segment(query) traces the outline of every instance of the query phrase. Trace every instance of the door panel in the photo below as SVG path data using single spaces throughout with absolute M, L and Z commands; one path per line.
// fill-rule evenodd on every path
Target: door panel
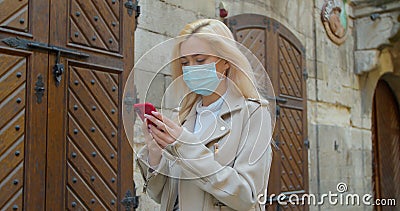
M 305 167 L 303 163 L 304 161 L 303 149 L 302 130 L 303 127 L 302 122 L 302 111 L 300 110 L 290 109 L 282 107 L 281 110 L 281 122 L 280 141 L 281 165 L 281 190 L 285 192 L 289 191 L 293 191 L 304 190 L 305 180 L 304 182 L 303 176 Z
M 112 52 L 119 52 L 119 44 L 121 36 L 119 28 L 120 20 L 120 8 L 119 1 L 103 1 L 99 0 L 93 1 L 70 0 L 69 21 L 69 31 L 70 43 L 74 43 L 80 45 Z
M 115 210 L 116 206 L 117 182 L 117 175 L 118 165 L 117 161 L 118 149 L 116 133 L 118 124 L 118 106 L 113 102 L 119 99 L 117 94 L 112 100 L 106 89 L 117 90 L 116 85 L 109 87 L 104 87 L 102 83 L 98 79 L 95 75 L 102 74 L 112 80 L 111 74 L 91 70 L 84 68 L 78 68 L 71 65 L 69 73 L 68 104 L 68 137 L 67 156 L 68 154 L 67 169 L 68 173 L 67 180 L 67 189 L 75 194 L 77 197 L 82 196 L 81 203 L 86 207 L 92 209 L 97 209 L 91 204 L 100 204 L 100 206 L 109 210 Z M 66 201 L 68 205 L 76 203 L 75 199 Z M 112 82 L 118 85 L 118 80 Z
M 133 192 L 133 156 L 132 149 L 123 131 L 122 118 L 122 95 L 125 84 L 133 65 L 135 14 L 129 15 L 123 1 L 87 0 L 54 1 L 44 0 L 24 0 L 18 1 L 2 0 L 0 4 L 0 164 L 1 171 L 0 176 L 0 209 L 47 210 L 83 209 L 98 210 L 123 210 L 120 202 L 128 190 Z M 89 55 L 88 59 L 62 53 L 57 56 L 57 52 L 27 48 L 22 49 L 17 44 L 4 41 L 18 37 L 25 40 L 68 49 Z M 56 63 L 65 66 L 58 86 L 52 70 Z
M 12 0 L 5 0 L 0 2 L 1 13 L 0 14 L 0 27 L 3 28 L 11 29 L 24 32 L 28 32 L 28 26 L 29 20 L 28 13 L 29 7 L 28 0 L 22 0 L 18 1 Z
M 306 192 L 308 188 L 307 148 L 304 143 L 306 138 L 307 124 L 306 112 L 305 107 L 306 103 L 305 94 L 305 79 L 303 75 L 303 70 L 305 66 L 304 59 L 304 54 L 299 43 L 288 30 L 279 25 L 279 27 L 276 31 L 277 37 L 278 60 L 277 64 L 279 73 L 279 82 L 277 85 L 279 89 L 278 93 L 281 98 L 285 98 L 288 102 L 280 104 L 280 108 L 279 125 L 276 131 L 279 142 L 280 154 L 280 170 L 281 178 L 279 191 L 283 193 L 292 192 Z M 293 207 L 288 206 L 288 209 L 303 209 L 300 207 Z M 270 179 L 277 178 L 278 174 Z
M 0 170 L 0 209 L 22 208 L 23 203 L 24 181 L 24 168 L 25 164 L 24 159 L 25 137 L 26 94 L 26 58 L 21 56 L 16 56 L 0 53 L 0 61 L 3 61 L 0 65 L 0 90 L 2 90 L 0 94 Z
M 266 34 L 265 29 L 260 29 L 257 28 L 253 29 L 243 29 L 237 32 L 236 36 L 235 36 L 237 41 L 245 46 L 249 49 L 251 49 L 252 52 L 261 63 L 264 67 L 266 62 L 265 58 L 265 46 Z M 249 61 L 253 64 L 255 62 Z
M 303 73 L 305 66 L 305 54 L 304 49 L 299 41 L 290 31 L 275 20 L 262 15 L 250 14 L 244 14 L 231 17 L 225 20 L 225 22 L 234 34 L 236 40 L 251 50 L 254 55 L 258 58 L 270 77 L 274 90 L 276 96 L 283 100 L 277 101 L 277 119 L 273 136 L 280 149 L 273 148 L 274 153 L 268 190 L 268 194 L 298 194 L 300 195 L 308 190 L 307 148 L 304 143 L 307 137 L 307 129 L 305 79 Z M 282 206 L 273 201 L 272 205 L 267 208 L 270 210 L 286 209 L 291 210 L 308 210 L 308 206 Z M 254 68 L 263 68 L 255 66 Z M 249 61 L 254 64 L 254 61 Z
M 48 64 L 48 53 L 36 52 L 13 47 L 12 43 L 6 42 L 7 39 L 18 37 L 33 41 L 48 42 L 48 0 L 23 0 L 19 1 L 3 0 L 0 4 L 0 128 L 0 210 L 9 210 L 13 209 L 24 210 L 44 210 L 45 185 L 46 145 L 47 105 L 46 85 Z M 46 91 L 41 93 L 39 87 Z
M 281 86 L 279 87 L 280 91 L 280 94 L 290 96 L 301 98 L 303 93 L 302 88 L 302 69 L 301 71 L 302 61 L 301 54 L 297 48 L 292 44 L 284 36 L 278 36 L 279 57 L 279 70 L 280 80 L 279 82 Z
M 122 130 L 122 94 L 126 79 L 133 66 L 133 39 L 135 19 L 135 15 L 129 16 L 125 7 L 119 1 L 81 0 L 72 0 L 68 1 L 52 1 L 51 15 L 56 18 L 50 20 L 50 27 L 54 33 L 50 34 L 50 44 L 55 45 L 88 54 L 89 58 L 67 57 L 61 57 L 61 63 L 65 65 L 65 69 L 60 86 L 55 86 L 55 77 L 49 77 L 49 109 L 48 152 L 47 156 L 48 162 L 47 175 L 55 175 L 47 180 L 47 191 L 54 193 L 46 198 L 47 207 L 56 210 L 75 209 L 104 210 L 122 210 L 120 202 L 128 190 L 133 191 L 133 152 Z M 51 66 L 55 64 L 56 55 L 51 54 L 50 59 Z M 63 199 L 63 203 L 56 203 L 59 198 Z M 52 72 L 52 67 L 47 71 Z

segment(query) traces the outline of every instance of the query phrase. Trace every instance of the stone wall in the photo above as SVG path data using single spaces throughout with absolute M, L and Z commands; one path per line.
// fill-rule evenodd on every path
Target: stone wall
M 371 127 L 370 112 L 367 108 L 372 105 L 363 105 L 363 92 L 360 86 L 360 79 L 354 72 L 355 29 L 352 18 L 348 18 L 349 26 L 346 42 L 339 46 L 330 41 L 326 34 L 320 18 L 323 0 L 305 0 L 301 1 L 283 0 L 227 0 L 223 3 L 231 16 L 244 13 L 255 13 L 265 15 L 277 20 L 290 29 L 306 48 L 307 69 L 309 77 L 307 81 L 308 111 L 308 131 L 310 144 L 309 155 L 309 193 L 322 194 L 331 191 L 336 194 L 336 185 L 340 182 L 346 183 L 349 187 L 348 193 L 356 193 L 360 194 L 371 193 Z M 200 18 L 217 18 L 220 0 L 140 0 L 142 13 L 140 17 L 135 39 L 135 55 L 136 61 L 155 45 L 177 35 L 179 31 L 185 24 Z M 141 192 L 143 181 L 137 168 L 135 168 L 135 180 L 141 197 L 139 210 L 155 210 L 159 207 Z M 156 70 L 151 70 L 136 69 L 137 80 L 149 80 L 154 77 Z M 171 80 L 169 73 L 166 71 L 154 78 L 156 84 L 165 88 Z M 340 210 L 347 208 L 343 206 L 331 206 L 326 202 L 321 207 L 310 206 L 311 210 L 327 209 Z M 155 92 L 149 94 L 157 106 L 161 106 L 161 92 Z M 137 131 L 135 142 L 137 148 L 143 146 L 141 133 Z M 371 210 L 371 207 L 354 206 L 346 209 L 358 210 Z M 143 98 L 144 88 L 138 85 L 139 97 Z M 351 15 L 353 11 L 351 7 L 346 5 L 347 12 Z

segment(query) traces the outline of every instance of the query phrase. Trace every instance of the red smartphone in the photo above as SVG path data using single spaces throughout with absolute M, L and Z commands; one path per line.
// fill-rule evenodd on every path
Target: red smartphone
M 144 122 L 144 118 L 145 120 L 144 114 L 146 114 L 154 116 L 151 112 L 154 111 L 156 111 L 156 109 L 153 104 L 146 102 L 147 103 L 142 103 L 134 104 L 134 109 L 135 111 Z M 147 121 L 148 125 L 149 123 L 155 126 L 157 126 L 154 123 L 148 120 L 147 119 L 148 123 Z

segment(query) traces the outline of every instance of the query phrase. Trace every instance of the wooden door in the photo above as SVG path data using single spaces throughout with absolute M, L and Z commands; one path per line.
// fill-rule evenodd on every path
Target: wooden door
M 0 210 L 20 210 L 24 209 L 39 210 L 44 210 L 46 158 L 47 95 L 43 95 L 39 102 L 40 89 L 36 92 L 35 87 L 43 87 L 47 89 L 48 54 L 44 53 L 12 48 L 0 41 L 0 170 Z M 0 40 L 18 37 L 28 40 L 48 43 L 48 15 L 49 1 L 23 1 L 5 0 L 0 2 Z M 30 14 L 41 14 L 39 15 L 28 15 Z
M 294 194 L 300 195 L 308 191 L 308 156 L 306 104 L 306 91 L 305 86 L 306 74 L 303 74 L 305 70 L 305 52 L 304 48 L 296 37 L 285 27 L 275 20 L 262 15 L 250 14 L 243 14 L 228 18 L 224 21 L 232 31 L 236 40 L 251 50 L 261 62 L 266 70 L 272 82 L 277 102 L 277 119 L 274 132 L 273 137 L 279 147 L 279 150 L 274 149 L 274 153 L 268 191 L 268 195 L 274 194 L 276 195 L 283 194 L 287 195 Z M 288 205 L 282 206 L 278 204 L 273 199 L 272 206 L 267 207 L 271 210 L 283 209 L 286 210 L 307 210 L 308 206 L 296 206 Z
M 373 104 L 372 125 L 373 164 L 373 178 L 372 178 L 374 194 L 375 199 L 396 199 L 396 201 L 400 201 L 400 186 L 397 181 L 400 181 L 400 119 L 398 102 L 388 84 L 384 81 L 380 80 L 377 85 L 375 92 Z M 394 206 L 376 206 L 375 210 L 392 210 Z
M 1 43 L 0 50 L 0 75 L 1 99 L 0 163 L 1 167 L 8 168 L 7 174 L 0 175 L 0 192 L 8 197 L 1 197 L 0 205 L 1 209 L 16 206 L 26 209 L 41 210 L 118 210 L 124 209 L 120 202 L 128 191 L 133 191 L 132 149 L 124 133 L 122 123 L 122 97 L 124 85 L 133 66 L 135 15 L 134 11 L 128 9 L 124 4 L 134 4 L 131 0 L 122 1 L 112 0 L 86 0 L 52 1 L 45 0 L 17 1 L 5 0 L 0 3 L 0 20 L 2 24 L 0 28 L 0 37 L 3 41 L 13 39 L 17 36 L 25 42 L 30 41 L 63 50 L 58 58 L 56 49 L 29 48 L 18 50 L 16 45 Z M 65 67 L 58 84 L 53 69 L 56 63 Z M 37 91 L 44 90 L 41 102 L 37 101 Z M 40 85 L 39 78 L 43 83 L 43 89 L 36 88 Z

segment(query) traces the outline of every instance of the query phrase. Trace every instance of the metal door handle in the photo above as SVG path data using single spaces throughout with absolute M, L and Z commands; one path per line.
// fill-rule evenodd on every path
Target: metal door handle
M 45 90 L 44 86 L 45 86 L 44 82 L 43 81 L 43 77 L 40 73 L 37 78 L 37 82 L 36 80 L 34 91 L 35 89 L 35 94 L 37 97 L 37 102 L 39 105 L 42 101 L 42 98 L 44 94 Z
M 42 51 L 46 51 L 50 53 L 56 53 L 56 62 L 54 66 L 53 67 L 53 72 L 57 87 L 60 83 L 62 78 L 61 78 L 64 71 L 64 65 L 60 63 L 60 57 L 62 56 L 75 58 L 73 57 L 82 58 L 88 58 L 90 54 L 88 54 L 74 50 L 61 47 L 33 41 L 22 39 L 18 37 L 14 38 L 10 37 L 12 38 L 6 38 L 1 41 L 5 43 L 11 47 L 19 49 L 30 50 Z
M 74 50 L 61 47 L 33 41 L 28 40 L 19 38 L 19 37 L 13 38 L 15 37 L 11 37 L 0 40 L 11 47 L 18 49 L 31 50 L 35 51 L 36 50 L 48 51 L 49 52 L 56 53 L 60 52 L 61 56 L 65 57 L 69 57 L 88 58 L 89 56 L 89 54 L 88 54 Z
M 69 57 L 74 57 L 85 58 L 89 57 L 89 54 L 88 54 L 70 49 L 60 47 L 37 42 L 28 42 L 27 45 L 28 47 L 33 48 L 39 49 L 51 52 L 54 52 L 58 54 L 58 52 L 62 55 L 60 56 Z

